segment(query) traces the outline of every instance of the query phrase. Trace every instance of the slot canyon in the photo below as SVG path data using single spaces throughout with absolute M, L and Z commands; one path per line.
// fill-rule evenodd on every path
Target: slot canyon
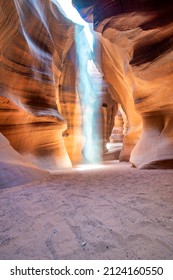
M 0 227 L 0 259 L 165 259 L 173 259 L 173 0 L 80 0 L 0 0 Z

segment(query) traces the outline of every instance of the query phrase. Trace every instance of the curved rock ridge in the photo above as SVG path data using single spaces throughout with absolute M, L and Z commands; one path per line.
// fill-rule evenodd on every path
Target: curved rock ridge
M 142 168 L 173 168 L 173 131 L 172 127 L 173 117 L 173 100 L 172 96 L 173 86 L 173 43 L 173 0 L 166 1 L 146 0 L 142 1 L 134 0 L 112 0 L 100 1 L 96 0 L 90 1 L 84 1 L 85 5 L 78 5 L 79 1 L 75 0 L 73 2 L 80 12 L 90 19 L 93 18 L 93 23 L 95 30 L 101 33 L 100 40 L 103 50 L 101 54 L 100 62 L 105 78 L 111 86 L 116 94 L 123 109 L 127 116 L 127 120 L 129 124 L 128 130 L 132 132 L 129 143 L 134 142 L 129 150 L 126 154 L 130 156 L 130 160 L 135 167 Z M 142 133 L 140 137 L 141 121 L 139 115 L 142 117 Z M 90 14 L 85 13 L 90 7 Z
M 119 156 L 120 161 L 129 161 L 130 154 L 135 145 L 139 139 L 141 132 L 141 118 L 135 110 L 134 106 L 133 93 L 133 84 L 130 79 L 131 73 L 130 67 L 129 67 L 126 59 L 124 62 L 122 50 L 121 53 L 116 45 L 106 38 L 102 36 L 97 35 L 97 40 L 100 50 L 100 56 L 101 57 L 97 56 L 97 60 L 102 70 L 105 79 L 109 86 L 109 91 L 114 102 L 121 104 L 122 107 L 127 117 L 127 121 L 126 124 L 127 128 L 125 134 L 123 138 L 123 147 Z
M 70 167 L 71 163 L 65 148 L 62 134 L 65 130 L 67 125 L 65 120 L 57 109 L 58 101 L 60 79 L 63 71 L 64 63 L 67 54 L 74 40 L 74 24 L 63 15 L 55 4 L 51 0 L 46 1 L 38 0 L 34 1 L 2 0 L 0 4 L 1 17 L 0 18 L 0 37 L 1 46 L 0 53 L 1 57 L 0 72 L 0 130 L 3 134 L 9 140 L 12 147 L 30 161 L 41 167 L 48 169 L 54 169 L 66 167 Z

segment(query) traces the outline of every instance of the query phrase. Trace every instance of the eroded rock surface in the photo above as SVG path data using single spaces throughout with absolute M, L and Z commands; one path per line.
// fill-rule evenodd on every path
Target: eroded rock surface
M 84 149 L 87 138 L 82 128 L 83 121 L 82 116 L 83 107 L 81 103 L 84 94 L 77 86 L 78 80 L 82 80 L 74 42 L 74 24 L 64 16 L 60 8 L 53 0 L 43 1 L 39 0 L 29 1 L 1 0 L 0 5 L 1 16 L 0 23 L 0 131 L 8 140 L 10 144 L 2 145 L 2 149 L 10 148 L 20 156 L 21 161 L 27 161 L 43 169 L 53 169 L 69 167 L 83 159 L 82 151 Z M 85 19 L 93 24 L 95 31 L 94 61 L 101 74 L 93 72 L 94 77 L 91 92 L 91 100 L 97 103 L 96 96 L 99 100 L 99 107 L 96 111 L 96 124 L 92 123 L 92 129 L 99 129 L 100 140 L 95 140 L 95 144 L 100 143 L 104 153 L 106 143 L 109 139 L 113 126 L 118 103 L 121 105 L 126 116 L 125 121 L 125 134 L 123 138 L 123 146 L 119 159 L 129 161 L 138 168 L 173 168 L 173 162 L 173 100 L 172 96 L 173 86 L 173 43 L 173 4 L 171 0 L 166 2 L 151 0 L 139 1 L 135 0 L 123 1 L 107 1 L 87 0 L 83 1 L 73 0 L 74 4 Z M 97 83 L 97 75 L 103 78 L 101 91 L 100 95 L 93 95 L 94 89 L 94 83 Z M 10 153 L 13 162 L 14 153 Z M 77 27 L 79 33 L 82 27 Z
M 65 120 L 58 111 L 57 106 L 59 91 L 60 78 L 62 74 L 64 62 L 66 55 L 74 40 L 74 27 L 73 23 L 63 16 L 57 6 L 51 1 L 19 1 L 4 0 L 0 1 L 1 19 L 0 25 L 1 43 L 0 86 L 0 130 L 3 134 L 9 140 L 12 147 L 30 161 L 41 167 L 48 169 L 53 169 L 72 166 L 70 160 L 65 148 L 62 134 L 65 130 L 67 126 Z
M 100 40 L 103 47 L 103 52 L 101 58 L 101 66 L 105 75 L 105 79 L 111 84 L 119 99 L 123 109 L 126 113 L 129 124 L 130 136 L 129 144 L 133 143 L 135 147 L 130 154 L 130 161 L 138 168 L 173 168 L 173 131 L 172 127 L 173 119 L 173 100 L 172 96 L 173 86 L 173 46 L 172 42 L 173 38 L 173 1 L 170 0 L 166 1 L 147 0 L 145 1 L 131 0 L 100 1 L 96 0 L 90 1 L 82 1 L 74 0 L 73 3 L 84 17 L 93 22 L 95 30 L 101 33 Z M 142 133 L 139 142 L 137 139 L 140 135 L 140 114 L 143 126 Z

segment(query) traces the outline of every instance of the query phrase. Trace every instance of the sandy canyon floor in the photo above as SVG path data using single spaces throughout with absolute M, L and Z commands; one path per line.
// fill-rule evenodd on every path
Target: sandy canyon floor
M 115 160 L 95 169 L 93 165 L 88 171 L 79 168 L 68 171 L 59 171 L 43 181 L 39 181 L 25 185 L 0 190 L 0 259 L 58 259 L 62 260 L 73 259 L 173 259 L 173 170 L 137 170 L 128 163 L 120 163 Z

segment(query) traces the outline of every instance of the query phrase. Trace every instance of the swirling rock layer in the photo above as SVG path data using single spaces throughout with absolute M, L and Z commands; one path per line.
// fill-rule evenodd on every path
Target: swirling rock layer
M 93 18 L 93 23 L 95 30 L 101 33 L 101 41 L 104 51 L 101 57 L 102 68 L 105 74 L 106 79 L 112 86 L 117 95 L 126 114 L 131 132 L 130 143 L 135 141 L 137 144 L 131 153 L 130 160 L 134 166 L 141 168 L 173 168 L 173 131 L 172 127 L 173 117 L 173 100 L 172 96 L 173 86 L 173 43 L 173 0 L 164 1 L 148 0 L 144 1 L 132 0 L 96 1 L 81 1 L 84 3 L 79 5 L 79 1 L 75 0 L 72 2 L 86 18 L 91 21 Z M 141 115 L 143 125 L 142 134 L 138 142 L 137 138 L 140 136 L 140 120 L 137 114 Z
M 66 121 L 59 113 L 57 107 L 59 91 L 60 78 L 62 74 L 65 57 L 73 42 L 73 33 L 74 28 L 72 23 L 62 15 L 57 6 L 51 1 L 43 1 L 39 0 L 33 1 L 1 0 L 0 5 L 1 16 L 0 18 L 1 50 L 0 79 L 0 130 L 3 134 L 9 140 L 12 147 L 30 161 L 41 167 L 52 169 L 66 167 L 70 167 L 71 163 L 65 148 L 62 134 L 66 127 Z
M 48 169 L 55 169 L 65 167 L 71 167 L 71 161 L 76 163 L 82 160 L 81 152 L 85 144 L 82 128 L 82 108 L 80 102 L 82 98 L 82 92 L 77 92 L 77 79 L 81 79 L 79 71 L 79 63 L 76 58 L 76 51 L 74 43 L 74 24 L 63 15 L 59 6 L 52 0 L 45 1 L 39 0 L 33 1 L 1 0 L 0 7 L 0 131 L 8 140 L 10 144 L 3 145 L 5 139 L 1 136 L 2 150 L 7 148 L 7 154 L 11 156 L 10 162 L 15 162 L 16 153 L 18 151 L 21 162 L 27 160 L 38 167 Z M 103 149 L 110 136 L 113 125 L 118 103 L 121 105 L 126 115 L 125 124 L 126 130 L 123 140 L 123 148 L 120 155 L 120 160 L 130 160 L 135 167 L 142 168 L 173 168 L 173 162 L 173 100 L 172 96 L 173 86 L 173 15 L 173 2 L 169 0 L 167 2 L 152 0 L 139 1 L 135 0 L 94 1 L 88 0 L 82 1 L 74 0 L 73 2 L 85 19 L 93 23 L 94 29 L 97 31 L 94 50 L 97 67 L 102 73 L 104 80 L 100 96 L 100 107 L 98 108 L 95 128 L 100 130 L 100 142 Z M 31 173 L 32 166 L 27 182 L 35 178 Z M 97 73 L 93 72 L 95 82 L 97 83 Z

